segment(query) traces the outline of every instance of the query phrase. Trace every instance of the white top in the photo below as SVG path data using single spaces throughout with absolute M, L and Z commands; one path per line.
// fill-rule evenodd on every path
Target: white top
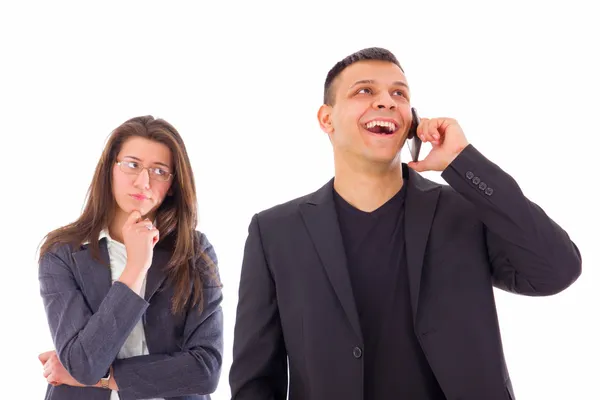
M 111 278 L 113 283 L 118 279 L 124 270 L 126 265 L 127 257 L 126 249 L 125 245 L 111 238 L 106 228 L 100 234 L 99 239 L 106 238 L 111 270 Z M 147 346 L 143 324 L 141 318 L 135 326 L 124 343 L 117 356 L 120 359 L 149 354 Z M 146 277 L 144 277 L 140 292 L 136 294 L 143 298 L 144 296 L 146 284 Z M 118 393 L 119 392 L 112 390 L 110 400 L 120 400 Z M 165 400 L 163 399 L 147 399 L 150 400 Z

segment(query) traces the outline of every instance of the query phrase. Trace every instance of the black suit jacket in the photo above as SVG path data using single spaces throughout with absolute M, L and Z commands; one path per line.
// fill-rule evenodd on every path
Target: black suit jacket
M 441 175 L 450 185 L 433 183 L 409 169 L 405 216 L 406 247 L 414 332 L 447 399 L 478 400 L 515 399 L 504 358 L 492 287 L 531 296 L 553 295 L 568 287 L 581 273 L 580 253 L 566 233 L 536 205 L 528 200 L 511 177 L 469 145 Z M 315 193 L 254 215 L 249 228 L 241 274 L 230 380 L 232 399 L 284 399 L 288 393 L 288 368 L 289 372 L 289 398 L 306 400 L 363 399 L 363 343 L 334 204 L 332 180 Z

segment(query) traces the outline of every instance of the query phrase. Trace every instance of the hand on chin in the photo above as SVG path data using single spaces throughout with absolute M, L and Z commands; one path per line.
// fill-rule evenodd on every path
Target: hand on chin
M 128 214 L 130 214 L 133 212 L 137 211 L 141 214 L 141 218 L 143 219 L 147 218 L 150 213 L 151 213 L 153 209 L 153 205 L 147 204 L 142 204 L 133 207 L 130 209 Z

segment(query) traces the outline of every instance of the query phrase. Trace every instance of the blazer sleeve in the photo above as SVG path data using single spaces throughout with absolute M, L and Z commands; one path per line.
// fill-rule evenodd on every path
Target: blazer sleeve
M 244 252 L 239 288 L 239 295 L 234 333 L 233 360 L 230 370 L 230 385 L 233 400 L 284 400 L 287 395 L 287 355 L 283 339 L 276 297 L 276 287 L 265 257 L 259 224 L 258 215 L 254 215 L 250 224 Z
M 121 282 L 114 282 L 96 313 L 92 313 L 75 279 L 69 261 L 68 252 L 63 245 L 60 251 L 46 253 L 40 261 L 39 272 L 40 290 L 57 355 L 65 368 L 74 379 L 85 385 L 94 385 L 108 372 L 109 368 L 129 334 L 148 306 L 147 302 Z
M 223 316 L 221 304 L 223 298 L 221 286 L 218 282 L 206 282 L 203 287 L 204 299 L 202 312 L 197 308 L 188 307 L 182 340 L 181 351 L 168 354 L 153 354 L 114 360 L 113 367 L 114 378 L 118 386 L 120 400 L 126 400 L 153 398 L 166 398 L 190 395 L 204 395 L 212 393 L 216 390 L 221 372 L 223 352 Z M 201 238 L 201 247 L 217 267 L 217 258 L 213 247 L 202 233 Z
M 443 172 L 442 176 L 449 184 L 475 207 L 475 211 L 485 227 L 487 250 L 491 266 L 494 285 L 503 290 L 515 293 L 533 296 L 553 295 L 569 287 L 581 274 L 582 260 L 578 248 L 570 239 L 569 235 L 538 206 L 526 198 L 518 185 L 512 177 L 486 158 L 472 145 L 468 145 Z

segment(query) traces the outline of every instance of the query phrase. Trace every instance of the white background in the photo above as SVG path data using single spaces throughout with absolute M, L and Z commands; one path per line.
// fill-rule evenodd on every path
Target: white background
M 570 289 L 554 297 L 532 298 L 496 292 L 507 362 L 518 399 L 599 399 L 598 285 L 598 185 L 595 171 L 599 128 L 598 28 L 597 13 L 585 2 L 498 2 L 438 4 L 423 1 L 397 2 L 334 3 L 240 2 L 191 3 L 109 2 L 21 2 L 0 6 L 0 79 L 2 227 L 0 234 L 2 282 L 2 398 L 41 399 L 47 387 L 36 355 L 53 347 L 39 294 L 36 258 L 37 247 L 46 232 L 77 219 L 97 161 L 109 132 L 130 117 L 148 114 L 167 119 L 181 132 L 190 154 L 199 191 L 200 227 L 216 247 L 223 279 L 226 350 L 221 382 L 214 399 L 229 398 L 228 376 L 242 252 L 251 216 L 257 211 L 316 190 L 333 175 L 331 146 L 318 126 L 316 116 L 326 72 L 342 57 L 367 46 L 382 46 L 396 53 L 406 72 L 415 106 L 423 117 L 448 116 L 458 119 L 471 143 L 516 179 L 527 196 L 538 204 L 569 233 L 584 255 L 583 275 Z M 437 172 L 425 175 L 443 183 Z

